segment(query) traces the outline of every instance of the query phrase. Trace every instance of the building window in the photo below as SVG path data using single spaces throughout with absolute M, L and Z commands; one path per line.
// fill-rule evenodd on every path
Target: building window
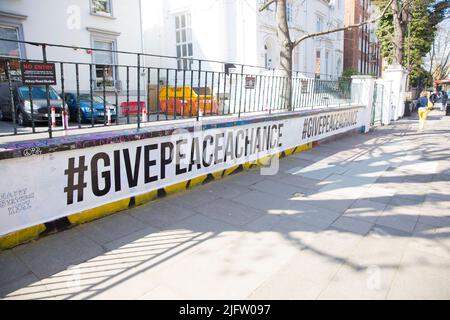
M 319 79 L 320 79 L 321 67 L 321 52 L 319 48 L 317 51 L 316 49 L 316 78 Z
M 317 17 L 316 24 L 316 32 L 322 32 L 323 30 L 323 18 L 321 17 Z
M 328 50 L 325 53 L 325 75 L 328 76 L 329 74 L 329 56 L 330 54 Z
M 112 14 L 112 9 L 111 0 L 91 0 L 92 12 L 96 14 L 106 15 L 111 16 Z
M 290 23 L 293 21 L 293 5 L 292 3 L 288 1 L 286 4 L 286 12 L 287 22 Z
M 341 41 L 342 39 L 342 37 L 343 31 L 338 31 L 340 32 L 336 32 L 336 40 Z M 339 21 L 337 22 L 336 23 L 336 27 L 339 28 L 343 27 L 343 24 Z
M 113 51 L 116 46 L 115 41 L 107 40 L 94 40 L 93 45 L 94 49 L 108 50 L 106 51 L 100 51 L 94 50 L 93 54 L 95 58 L 93 58 L 95 66 L 95 89 L 102 90 L 104 86 L 110 90 L 115 87 L 116 82 L 116 78 L 117 72 L 115 68 L 115 56 Z M 103 84 L 103 80 L 105 80 L 105 84 Z
M 19 58 L 21 55 L 19 42 L 4 41 L 0 41 L 0 56 L 5 57 Z M 14 27 L 4 26 L 0 26 L 0 38 L 11 40 L 19 40 L 18 28 Z
M 272 63 L 271 47 L 267 42 L 264 46 L 264 60 L 265 68 L 267 69 L 271 69 L 273 64 Z
M 193 62 L 192 60 L 193 56 L 192 31 L 191 26 L 191 17 L 190 13 L 183 13 L 175 16 L 176 45 L 176 49 L 177 59 L 178 69 L 190 70 Z
M 341 75 L 342 63 L 342 59 L 340 58 L 338 58 L 336 65 L 336 74 L 337 76 Z

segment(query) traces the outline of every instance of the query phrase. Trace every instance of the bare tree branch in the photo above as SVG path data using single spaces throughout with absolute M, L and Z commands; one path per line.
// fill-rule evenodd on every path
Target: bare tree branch
M 297 40 L 291 43 L 292 48 L 296 47 L 298 45 L 302 42 L 307 39 L 325 35 L 332 33 L 343 31 L 354 28 L 358 28 L 364 26 L 364 25 L 373 23 L 379 20 L 384 16 L 394 0 L 390 0 L 389 2 L 384 8 L 381 14 L 377 17 L 370 20 L 364 21 L 360 23 L 337 28 L 315 33 L 307 34 L 303 36 Z
M 259 12 L 261 12 L 265 10 L 272 4 L 276 2 L 276 0 L 269 0 L 269 1 L 265 3 L 260 7 Z

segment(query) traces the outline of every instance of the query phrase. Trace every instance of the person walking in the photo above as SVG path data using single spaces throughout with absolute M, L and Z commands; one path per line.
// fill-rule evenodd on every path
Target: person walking
M 441 91 L 442 100 L 442 104 L 441 111 L 446 111 L 447 107 L 448 97 L 447 92 L 444 90 Z
M 442 111 L 442 106 L 443 106 L 442 102 L 443 98 L 442 93 L 437 87 L 435 92 L 436 96 L 436 98 L 433 102 L 432 100 L 434 106 L 433 106 L 434 108 L 439 110 Z
M 432 92 L 432 93 L 428 95 L 428 99 L 429 103 L 430 103 L 434 106 L 438 99 L 438 91 L 436 88 L 436 90 Z
M 429 107 L 429 105 L 432 105 L 431 99 L 429 99 L 427 91 L 422 91 L 420 95 L 420 97 L 417 102 L 419 118 L 419 131 L 422 131 L 424 128 L 428 113 Z

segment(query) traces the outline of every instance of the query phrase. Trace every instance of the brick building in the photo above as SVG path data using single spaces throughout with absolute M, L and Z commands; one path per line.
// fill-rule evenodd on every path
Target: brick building
M 375 35 L 375 25 L 371 24 L 358 28 L 344 31 L 344 70 L 349 69 L 357 70 L 361 74 L 370 74 L 379 77 L 382 71 L 382 60 L 380 52 L 380 45 Z M 344 19 L 346 25 L 359 23 L 369 19 L 373 16 L 375 8 L 371 0 L 345 0 L 345 14 Z

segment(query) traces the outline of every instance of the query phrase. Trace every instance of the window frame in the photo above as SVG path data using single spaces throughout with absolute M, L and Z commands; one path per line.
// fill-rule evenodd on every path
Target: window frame
M 110 65 L 112 68 L 112 76 L 113 86 L 105 86 L 105 91 L 114 91 L 117 89 L 117 85 L 119 81 L 119 71 L 117 65 L 118 65 L 117 56 L 117 52 L 111 52 L 112 64 Z M 99 42 L 108 43 L 112 44 L 112 51 L 117 51 L 117 38 L 107 37 L 94 34 L 91 37 L 91 48 L 96 49 L 95 42 Z M 109 66 L 105 64 L 100 64 L 96 63 L 95 58 L 95 50 L 92 50 L 92 64 L 94 65 L 93 70 L 93 75 L 92 75 L 94 82 L 94 86 L 93 91 L 102 91 L 104 86 L 100 85 L 99 87 L 98 83 L 101 82 L 103 77 L 98 82 L 97 73 L 97 65 L 101 66 L 102 65 Z
M 321 32 L 325 30 L 324 25 L 325 27 L 325 17 L 322 15 L 317 13 L 316 15 L 315 32 Z M 320 28 L 318 28 L 319 24 L 320 21 Z
M 321 74 L 322 70 L 322 49 L 320 48 L 316 48 L 315 53 L 315 75 L 316 79 L 320 79 Z
M 6 28 L 16 29 L 17 36 L 19 41 L 24 41 L 24 34 L 23 30 L 22 21 L 27 19 L 27 16 L 22 15 L 8 12 L 0 11 L 0 25 Z M 10 56 L 2 55 L 0 58 L 4 58 L 8 59 L 17 60 L 17 62 L 21 60 L 26 60 L 27 58 L 25 44 L 23 43 L 18 43 L 19 56 Z M 10 73 L 11 77 L 15 79 L 15 78 L 20 79 L 21 75 L 21 71 L 17 63 L 12 63 Z M 6 80 L 3 70 L 4 70 L 5 66 L 3 63 L 0 63 L 0 81 Z
M 17 32 L 19 42 L 20 41 L 24 41 L 24 33 L 23 28 L 22 21 L 27 19 L 27 16 L 5 12 L 0 11 L 0 26 L 7 28 L 15 28 Z M 9 57 L 12 58 L 16 58 L 24 60 L 27 59 L 26 48 L 24 43 L 18 43 L 19 51 L 19 57 Z M 7 56 L 2 56 L 5 57 Z
M 173 14 L 174 27 L 175 33 L 175 54 L 177 58 L 177 70 L 192 70 L 193 58 L 194 60 L 192 29 L 192 14 L 188 11 L 184 11 Z M 185 45 L 186 51 L 186 55 L 182 53 Z M 182 21 L 183 16 L 185 23 L 183 28 Z M 185 40 L 183 42 L 183 31 L 185 36 Z
M 107 17 L 113 17 L 113 1 L 111 0 L 89 0 L 90 4 L 90 13 L 93 15 L 95 15 Z M 95 10 L 94 1 L 103 1 L 108 2 L 109 6 L 109 13 L 107 12 L 96 12 Z
M 294 13 L 293 3 L 291 1 L 287 1 L 286 4 L 286 19 L 288 23 L 288 24 L 293 22 L 293 11 Z
M 22 57 L 22 48 L 21 43 L 16 43 L 17 45 L 18 52 L 18 56 L 4 55 L 1 53 L 0 52 L 0 57 L 4 58 L 21 59 Z M 15 30 L 17 36 L 17 40 L 20 41 L 20 32 L 18 27 L 5 24 L 4 24 L 0 22 L 0 28 Z

